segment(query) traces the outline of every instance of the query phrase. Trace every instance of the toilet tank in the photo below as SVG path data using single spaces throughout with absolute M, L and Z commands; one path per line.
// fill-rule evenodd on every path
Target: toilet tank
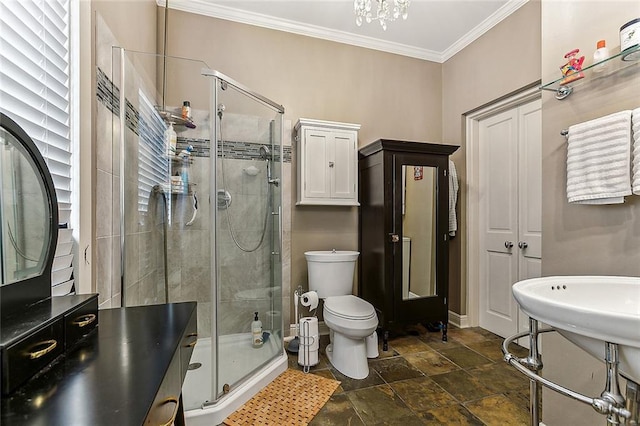
M 359 255 L 358 251 L 311 251 L 305 252 L 308 268 L 308 273 L 309 289 L 317 292 L 320 298 L 352 294 L 353 279 L 354 275 L 356 261 Z

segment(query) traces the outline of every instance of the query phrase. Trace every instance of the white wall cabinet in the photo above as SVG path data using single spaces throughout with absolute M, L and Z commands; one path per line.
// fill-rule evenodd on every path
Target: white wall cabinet
M 357 157 L 357 135 L 360 125 L 356 124 L 333 122 L 301 118 L 295 126 L 296 134 L 297 180 L 297 205 L 325 205 L 358 206 Z

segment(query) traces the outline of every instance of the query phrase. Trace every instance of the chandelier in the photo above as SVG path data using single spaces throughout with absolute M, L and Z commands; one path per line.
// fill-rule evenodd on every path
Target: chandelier
M 398 17 L 402 16 L 403 19 L 407 19 L 410 0 L 354 0 L 354 10 L 356 17 L 356 25 L 361 26 L 364 19 L 368 24 L 373 20 L 378 20 L 385 31 L 387 27 L 387 22 L 395 21 Z M 372 3 L 377 3 L 377 10 L 374 15 L 372 12 Z

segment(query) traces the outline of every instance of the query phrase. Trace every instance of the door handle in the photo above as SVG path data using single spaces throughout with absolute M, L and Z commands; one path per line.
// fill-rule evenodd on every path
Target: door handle
M 505 241 L 504 246 L 506 247 L 504 248 L 511 249 L 513 247 L 514 243 L 511 241 Z
M 518 247 L 521 249 L 526 249 L 528 247 L 528 243 L 526 242 L 521 241 L 518 243 Z

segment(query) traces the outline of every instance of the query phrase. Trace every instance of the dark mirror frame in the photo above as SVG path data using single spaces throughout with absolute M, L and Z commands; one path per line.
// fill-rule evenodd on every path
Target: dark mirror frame
M 51 231 L 49 244 L 42 274 L 40 275 L 5 285 L 0 286 L 0 311 L 3 317 L 36 302 L 51 297 L 51 273 L 58 237 L 58 210 L 56 193 L 52 178 L 43 157 L 34 142 L 18 124 L 6 115 L 0 112 L 0 125 L 18 141 L 31 157 L 43 182 L 47 193 L 46 197 L 49 204 L 49 224 Z

